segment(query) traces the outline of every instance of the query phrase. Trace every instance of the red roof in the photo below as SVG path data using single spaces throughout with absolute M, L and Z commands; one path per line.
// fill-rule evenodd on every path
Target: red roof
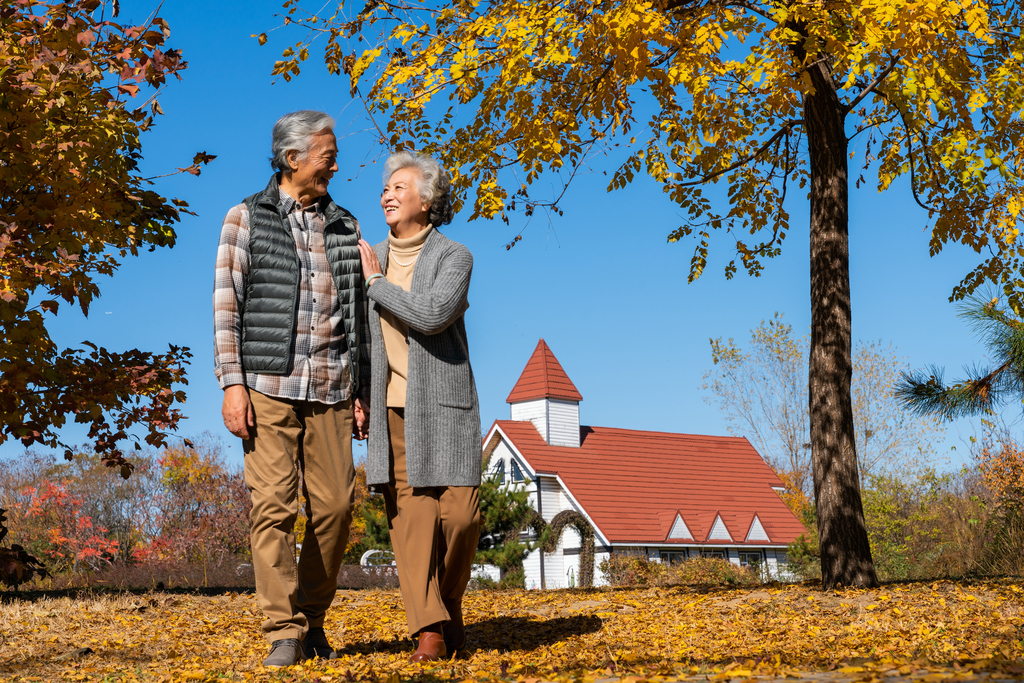
M 506 400 L 509 403 L 545 398 L 552 398 L 579 401 L 583 398 L 543 339 L 540 339 L 538 344 L 519 379 Z
M 558 475 L 567 489 L 609 542 L 663 545 L 705 543 L 742 547 L 756 515 L 771 541 L 750 541 L 750 546 L 783 545 L 794 540 L 806 530 L 773 489 L 784 485 L 745 438 L 692 435 L 599 427 L 581 427 L 581 447 L 548 446 L 530 421 L 497 420 L 496 424 L 537 474 Z M 677 514 L 681 515 L 693 539 L 667 539 Z M 706 539 L 719 515 L 733 541 Z M 498 443 L 494 428 L 487 449 L 489 454 Z

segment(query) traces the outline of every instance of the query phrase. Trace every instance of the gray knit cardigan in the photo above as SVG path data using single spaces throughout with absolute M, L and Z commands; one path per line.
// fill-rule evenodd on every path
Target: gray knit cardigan
M 368 485 L 381 485 L 389 482 L 389 434 L 386 402 L 388 365 L 380 321 L 380 311 L 383 307 L 408 324 L 409 357 L 405 413 L 405 434 L 408 482 L 413 487 L 444 486 L 479 486 L 481 481 L 482 443 L 478 398 L 470 362 L 464 319 L 472 268 L 472 255 L 466 247 L 445 237 L 435 229 L 430 232 L 417 258 L 409 293 L 382 278 L 377 280 L 367 289 L 371 341 L 370 420 L 366 471 Z M 373 247 L 386 273 L 388 243 L 387 239 Z

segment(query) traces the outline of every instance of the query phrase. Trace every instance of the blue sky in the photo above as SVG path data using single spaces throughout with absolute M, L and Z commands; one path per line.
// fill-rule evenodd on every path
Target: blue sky
M 448 236 L 466 244 L 476 257 L 467 323 L 484 427 L 510 414 L 505 399 L 540 337 L 545 339 L 583 395 L 580 418 L 586 424 L 693 433 L 725 434 L 725 424 L 715 409 L 702 402 L 701 375 L 710 365 L 709 337 L 733 337 L 744 344 L 759 321 L 780 310 L 798 333 L 810 327 L 806 206 L 792 200 L 792 229 L 781 257 L 768 262 L 762 277 L 725 279 L 722 271 L 732 252 L 724 235 L 713 241 L 709 266 L 698 283 L 685 283 L 693 242 L 667 243 L 666 235 L 680 224 L 680 215 L 654 184 L 641 178 L 626 190 L 606 194 L 607 177 L 597 172 L 580 174 L 562 204 L 564 216 L 513 217 L 511 228 L 498 221 L 467 223 L 468 211 L 445 230 Z M 271 171 L 268 163 L 271 126 L 282 113 L 305 108 L 324 110 L 337 119 L 341 169 L 330 185 L 333 199 L 359 217 L 366 238 L 373 244 L 387 235 L 379 207 L 380 163 L 386 153 L 368 127 L 360 103 L 349 98 L 347 77 L 333 77 L 312 57 L 301 76 L 289 83 L 271 78 L 271 65 L 298 32 L 275 31 L 264 48 L 251 36 L 278 26 L 279 2 L 262 0 L 197 3 L 166 0 L 160 13 L 172 27 L 169 45 L 182 50 L 190 66 L 180 83 L 171 83 L 158 98 L 166 114 L 144 138 L 145 172 L 154 176 L 187 165 L 196 151 L 218 155 L 200 178 L 181 176 L 159 181 L 158 191 L 187 200 L 199 217 L 184 217 L 175 248 L 144 254 L 101 283 L 102 295 L 86 318 L 64 307 L 50 327 L 58 343 L 75 346 L 85 339 L 112 349 L 164 350 L 168 343 L 189 346 L 193 351 L 183 436 L 208 431 L 223 438 L 230 461 L 240 463 L 240 446 L 220 422 L 221 393 L 213 376 L 211 295 L 214 259 L 221 221 L 228 208 L 265 185 Z M 880 195 L 872 189 L 852 191 L 850 238 L 854 340 L 892 342 L 913 367 L 936 363 L 955 376 L 963 363 L 983 360 L 982 351 L 946 300 L 953 287 L 981 258 L 954 245 L 936 258 L 928 257 L 926 213 L 915 206 L 905 185 Z M 957 423 L 938 450 L 959 446 L 953 461 L 967 454 L 964 440 L 973 432 L 970 423 Z M 122 0 L 122 21 L 142 21 L 155 7 L 154 1 Z M 522 241 L 509 251 L 504 247 L 524 226 Z M 0 453 L 12 454 L 18 447 L 5 443 Z M 69 429 L 67 438 L 80 441 L 84 435 Z

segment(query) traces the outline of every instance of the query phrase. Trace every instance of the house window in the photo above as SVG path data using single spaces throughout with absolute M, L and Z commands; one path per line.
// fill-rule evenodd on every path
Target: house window
M 681 550 L 667 551 L 660 551 L 660 559 L 663 564 L 679 564 L 683 562 L 687 559 L 688 555 L 686 548 Z
M 761 564 L 763 561 L 763 556 L 761 550 L 753 551 L 748 550 L 746 551 L 741 550 L 739 553 L 739 561 L 741 566 L 755 566 Z
M 727 555 L 727 551 L 724 549 L 705 549 L 701 551 L 701 557 L 706 557 L 724 559 L 728 559 Z
M 511 478 L 512 482 L 521 482 L 525 480 L 525 478 L 519 466 L 515 460 L 511 460 Z
M 505 462 L 503 459 L 499 459 L 496 463 L 492 471 L 491 479 L 500 485 L 504 484 L 505 474 Z

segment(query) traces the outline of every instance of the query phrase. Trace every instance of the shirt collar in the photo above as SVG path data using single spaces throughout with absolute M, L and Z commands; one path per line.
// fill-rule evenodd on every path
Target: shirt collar
M 326 197 L 320 197 L 312 204 L 305 207 L 301 207 L 298 201 L 293 198 L 284 191 L 279 191 L 278 210 L 283 215 L 289 214 L 295 211 L 315 211 L 318 217 L 323 218 Z

